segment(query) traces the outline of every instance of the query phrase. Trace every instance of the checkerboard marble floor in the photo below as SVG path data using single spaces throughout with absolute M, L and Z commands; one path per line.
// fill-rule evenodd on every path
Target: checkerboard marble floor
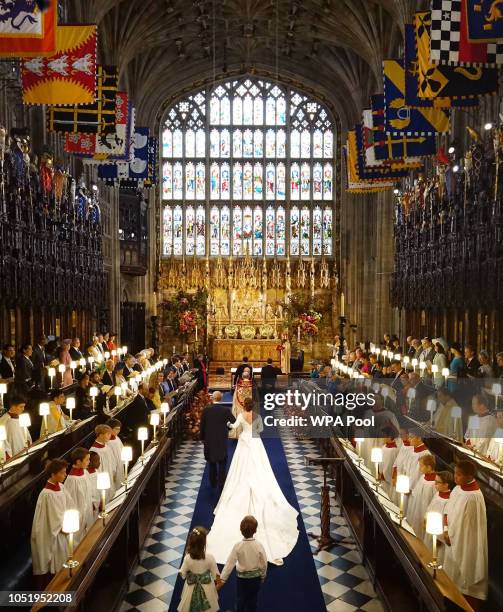
M 181 445 L 166 482 L 166 499 L 145 543 L 128 592 L 119 611 L 166 612 L 170 603 L 205 465 L 202 446 L 195 442 L 188 441 Z M 374 590 L 366 570 L 361 564 L 361 558 L 355 546 L 349 542 L 333 548 L 331 552 L 322 552 L 314 557 L 321 588 L 329 612 L 381 612 L 383 607 Z M 323 470 L 319 467 L 305 467 L 304 455 L 317 455 L 317 447 L 315 442 L 294 439 L 293 437 L 284 437 L 282 441 L 307 532 L 320 533 L 319 508 L 320 487 L 323 481 Z M 332 533 L 346 538 L 350 535 L 345 520 L 338 516 L 338 508 L 332 508 Z M 316 549 L 316 541 L 312 540 L 312 550 Z
M 339 515 L 339 508 L 333 506 L 333 498 L 331 495 L 331 517 L 332 535 L 347 538 L 347 542 L 334 547 L 330 552 L 324 551 L 317 554 L 314 558 L 321 587 L 328 612 L 353 612 L 357 611 L 374 612 L 382 612 L 384 608 L 375 591 L 365 568 L 361 563 L 362 559 L 357 547 L 351 543 L 351 535 L 345 519 Z M 323 482 L 323 469 L 319 466 L 305 466 L 304 459 L 306 455 L 319 456 L 316 442 L 308 440 L 300 440 L 284 435 L 282 441 L 306 530 L 316 534 L 320 534 L 320 489 Z M 313 553 L 317 547 L 317 542 L 314 538 L 310 543 Z

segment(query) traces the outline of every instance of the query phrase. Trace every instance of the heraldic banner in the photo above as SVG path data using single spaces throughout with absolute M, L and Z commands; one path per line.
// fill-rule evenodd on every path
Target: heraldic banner
M 21 57 L 44 56 L 53 54 L 56 48 L 57 10 L 57 0 L 51 0 L 47 11 L 41 12 L 34 0 L 17 0 L 13 2 L 0 2 L 0 57 Z

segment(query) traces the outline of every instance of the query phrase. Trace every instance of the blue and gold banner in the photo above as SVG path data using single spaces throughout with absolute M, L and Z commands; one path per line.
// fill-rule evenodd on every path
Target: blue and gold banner
M 407 105 L 405 101 L 406 92 L 404 60 L 384 60 L 383 65 L 385 114 L 384 128 L 387 133 L 398 134 L 425 134 L 444 133 L 450 131 L 450 122 L 449 111 L 442 108 L 427 107 L 421 108 L 415 108 Z
M 467 0 L 462 9 L 465 13 L 467 25 L 468 37 L 469 41 L 482 43 L 489 42 L 503 41 L 503 8 L 501 0 Z
M 358 175 L 361 180 L 395 180 L 406 177 L 408 174 L 408 168 L 397 168 L 390 166 L 373 167 L 366 164 L 365 147 L 364 143 L 363 128 L 361 124 L 357 124 L 355 127 L 356 149 L 356 157 L 357 161 Z

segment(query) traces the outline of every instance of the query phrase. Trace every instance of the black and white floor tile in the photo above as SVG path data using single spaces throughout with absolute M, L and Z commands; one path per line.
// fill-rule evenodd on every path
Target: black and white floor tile
M 165 612 L 169 606 L 181 561 L 205 465 L 202 446 L 195 442 L 187 441 L 180 447 L 166 483 L 166 499 L 146 541 L 128 592 L 119 611 Z M 314 557 L 322 591 L 329 612 L 382 612 L 383 607 L 376 594 L 356 548 L 352 543 L 345 519 L 339 516 L 338 508 L 332 507 L 332 534 L 348 538 L 348 542 L 340 545 L 328 552 L 322 552 Z M 323 482 L 323 472 L 320 466 L 305 466 L 304 455 L 317 455 L 317 445 L 313 442 L 283 437 L 283 444 L 307 532 L 320 533 L 319 509 L 320 489 Z M 312 550 L 316 549 L 316 540 L 312 540 Z

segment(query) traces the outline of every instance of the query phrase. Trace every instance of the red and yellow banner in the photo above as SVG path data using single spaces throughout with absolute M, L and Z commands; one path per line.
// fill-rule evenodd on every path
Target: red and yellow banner
M 50 0 L 50 7 L 42 13 L 37 6 L 34 0 L 16 0 L 14 1 L 0 3 L 0 57 L 22 57 L 45 56 L 53 54 L 56 49 L 57 10 L 57 0 Z
M 56 53 L 48 57 L 25 58 L 22 63 L 23 102 L 30 104 L 70 105 L 94 103 L 96 94 L 96 57 L 97 25 L 65 25 L 57 27 L 56 42 Z

